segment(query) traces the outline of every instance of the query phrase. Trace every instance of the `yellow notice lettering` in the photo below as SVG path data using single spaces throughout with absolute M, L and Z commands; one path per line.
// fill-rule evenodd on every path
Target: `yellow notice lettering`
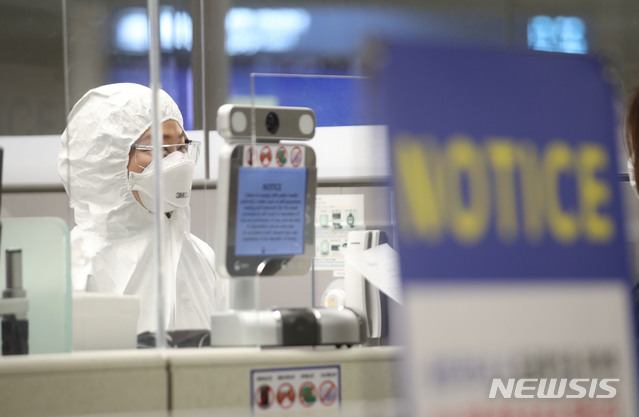
M 435 243 L 447 235 L 463 245 L 479 244 L 493 228 L 501 243 L 512 244 L 522 239 L 532 244 L 540 243 L 546 235 L 560 243 L 570 245 L 580 239 L 599 244 L 608 242 L 615 237 L 615 223 L 608 211 L 613 198 L 610 186 L 601 176 L 610 170 L 610 157 L 604 148 L 595 143 L 584 143 L 575 148 L 560 140 L 554 140 L 540 150 L 532 141 L 500 137 L 487 137 L 482 144 L 465 135 L 455 135 L 439 145 L 433 137 L 416 137 L 409 134 L 398 135 L 394 145 L 395 181 L 398 205 L 398 219 L 400 231 L 406 238 Z
M 604 242 L 610 239 L 614 233 L 614 224 L 610 218 L 601 214 L 598 209 L 606 206 L 610 201 L 611 197 L 611 193 L 606 183 L 596 177 L 597 172 L 601 172 L 608 168 L 608 155 L 602 147 L 592 144 L 583 145 L 579 150 L 579 181 L 581 185 L 580 192 L 581 220 L 585 235 L 588 240 L 595 242 Z
M 572 213 L 564 209 L 561 204 L 561 196 L 559 187 L 561 174 L 575 176 L 575 168 L 571 148 L 563 142 L 556 141 L 547 146 L 544 157 L 545 190 L 546 204 L 549 228 L 551 233 L 556 240 L 562 243 L 571 243 L 576 240 L 578 231 L 578 224 L 575 213 Z
M 484 158 L 482 152 L 475 147 L 475 143 L 468 137 L 459 135 L 451 138 L 446 149 L 447 174 L 446 178 L 447 182 L 446 190 L 449 198 L 447 202 L 450 209 L 450 219 L 453 232 L 460 242 L 470 244 L 479 241 L 482 237 L 487 227 L 490 213 L 490 190 Z M 468 194 L 467 201 L 464 201 L 462 182 L 467 181 L 468 187 Z
M 514 180 L 515 158 L 514 146 L 512 141 L 502 138 L 489 138 L 487 142 L 487 149 L 490 160 L 495 176 L 495 183 L 497 231 L 500 237 L 504 241 L 512 241 L 516 239 L 518 231 L 517 218 L 516 193 Z
M 440 165 L 436 147 L 425 144 L 409 135 L 399 137 L 395 146 L 396 186 L 399 204 L 399 228 L 408 236 L 415 234 L 426 241 L 440 239 L 444 224 L 444 215 L 439 206 L 444 204 L 443 181 Z
M 519 169 L 520 177 L 521 194 L 523 210 L 523 215 L 524 233 L 528 241 L 534 243 L 541 241 L 544 233 L 544 185 L 542 180 L 540 180 L 540 171 L 539 162 L 537 156 L 537 150 L 534 143 L 525 140 L 520 141 L 513 145 L 516 163 Z

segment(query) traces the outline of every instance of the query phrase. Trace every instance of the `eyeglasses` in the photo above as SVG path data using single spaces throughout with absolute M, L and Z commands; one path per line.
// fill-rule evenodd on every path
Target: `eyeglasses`
M 168 144 L 160 146 L 163 158 L 175 152 L 181 152 L 187 155 L 188 159 L 195 163 L 198 160 L 200 148 L 200 142 L 188 140 L 184 143 L 178 144 Z M 146 168 L 153 160 L 153 145 L 141 145 L 135 144 L 130 147 L 136 164 L 142 168 Z

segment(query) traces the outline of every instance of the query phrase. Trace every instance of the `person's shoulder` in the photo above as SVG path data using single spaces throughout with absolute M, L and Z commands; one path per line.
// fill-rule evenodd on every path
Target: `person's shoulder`
M 214 263 L 215 255 L 214 251 L 210 245 L 203 240 L 199 238 L 193 234 L 190 234 L 190 239 L 195 247 L 213 264 Z

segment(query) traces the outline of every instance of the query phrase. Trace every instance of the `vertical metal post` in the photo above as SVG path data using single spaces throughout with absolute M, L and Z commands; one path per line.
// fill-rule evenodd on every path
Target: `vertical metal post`
M 149 53 L 150 85 L 152 92 L 152 116 L 151 135 L 153 148 L 152 153 L 153 161 L 162 161 L 162 154 L 160 148 L 162 135 L 160 121 L 159 92 L 160 88 L 160 44 L 159 21 L 159 8 L 157 0 L 148 0 L 149 40 Z M 155 200 L 154 204 L 155 228 L 154 251 L 155 255 L 154 264 L 157 280 L 157 302 L 158 326 L 156 334 L 156 346 L 163 348 L 167 346 L 166 342 L 164 288 L 164 269 L 162 265 L 164 258 L 162 240 L 164 233 L 163 227 L 164 223 L 162 205 L 163 198 L 162 191 L 162 176 L 160 164 L 155 163 L 154 182 Z

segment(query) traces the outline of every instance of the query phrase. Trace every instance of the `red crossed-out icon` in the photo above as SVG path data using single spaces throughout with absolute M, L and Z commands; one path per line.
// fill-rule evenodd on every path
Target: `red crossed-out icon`
M 302 384 L 299 389 L 299 396 L 301 404 L 305 407 L 309 407 L 316 403 L 317 399 L 317 388 L 312 382 L 308 381 Z
M 265 167 L 270 165 L 272 160 L 272 152 L 270 147 L 269 146 L 265 146 L 261 149 L 260 154 L 260 160 L 263 166 L 265 166 Z
M 321 383 L 319 388 L 320 396 L 320 400 L 324 405 L 329 406 L 333 404 L 337 400 L 338 394 L 336 384 L 332 381 L 328 380 Z
M 251 146 L 247 146 L 246 154 L 246 158 L 245 158 L 247 165 L 252 166 L 253 164 L 253 147 Z
M 281 407 L 285 409 L 290 408 L 294 404 L 296 396 L 295 390 L 293 386 L 288 382 L 284 382 L 278 387 L 277 394 L 277 400 Z
M 255 404 L 262 409 L 269 409 L 273 404 L 275 399 L 275 395 L 273 389 L 268 385 L 261 385 L 256 389 L 255 394 Z
M 284 146 L 280 146 L 277 150 L 276 154 L 276 158 L 277 164 L 281 167 L 285 165 L 287 161 L 287 150 Z
M 300 147 L 296 146 L 291 150 L 290 157 L 291 164 L 295 167 L 299 167 L 302 162 L 302 151 Z

